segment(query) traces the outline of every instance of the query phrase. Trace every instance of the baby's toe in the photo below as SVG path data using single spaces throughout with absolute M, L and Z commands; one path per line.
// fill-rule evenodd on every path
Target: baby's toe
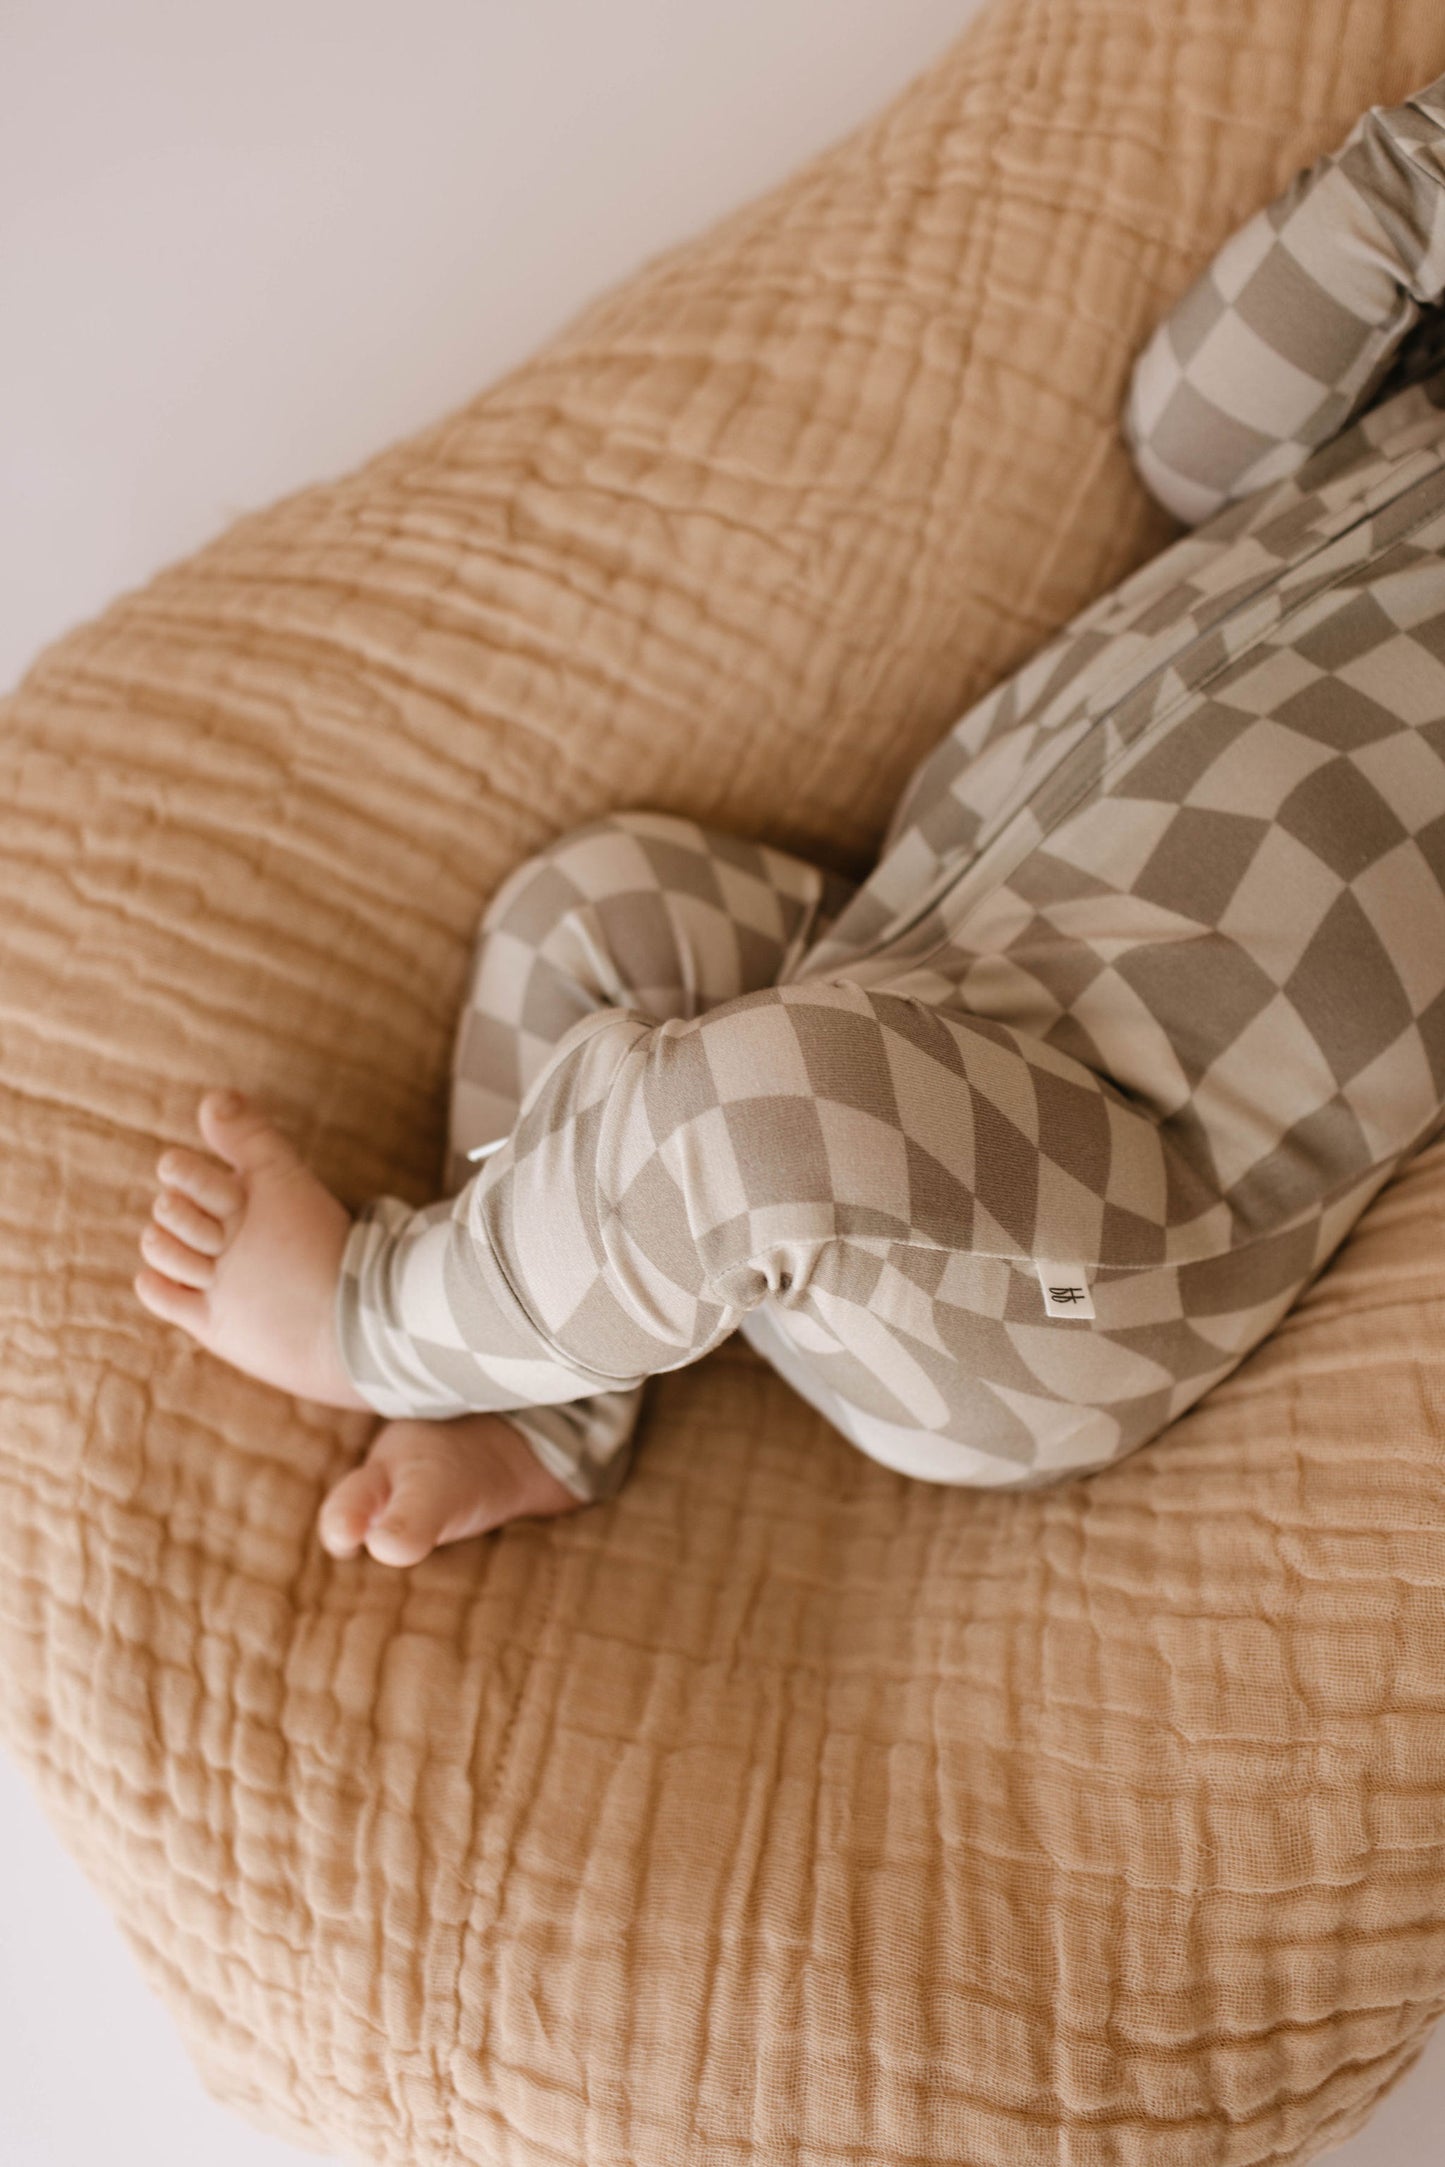
M 213 1159 L 188 1149 L 173 1147 L 162 1154 L 157 1169 L 160 1180 L 168 1187 L 178 1191 L 215 1220 L 224 1221 L 240 1211 L 246 1201 L 243 1185 L 233 1172 Z
M 211 1091 L 202 1098 L 198 1111 L 198 1123 L 204 1140 L 219 1157 L 243 1176 L 266 1174 L 300 1164 L 295 1149 L 255 1104 L 236 1091 Z
M 215 1278 L 215 1260 L 194 1250 L 152 1220 L 143 1231 L 139 1245 L 146 1261 L 154 1270 L 183 1287 L 200 1290 L 209 1287 Z
M 359 1552 L 376 1517 L 384 1508 L 390 1494 L 390 1478 L 385 1468 L 374 1462 L 368 1462 L 345 1476 L 332 1490 L 323 1502 L 318 1521 L 318 1533 L 323 1546 L 334 1558 L 349 1559 Z
M 206 1294 L 178 1284 L 158 1271 L 146 1267 L 133 1280 L 134 1291 L 144 1307 L 163 1321 L 178 1327 L 199 1338 L 208 1324 L 210 1313 Z
M 453 1514 L 455 1502 L 450 1485 L 431 1462 L 420 1462 L 395 1470 L 386 1506 L 367 1530 L 366 1548 L 375 1561 L 394 1567 L 408 1567 L 423 1561 L 436 1546 Z
M 221 1222 L 202 1210 L 178 1190 L 165 1188 L 153 1203 L 152 1216 L 157 1223 L 192 1250 L 211 1258 L 219 1257 L 228 1245 L 226 1231 Z

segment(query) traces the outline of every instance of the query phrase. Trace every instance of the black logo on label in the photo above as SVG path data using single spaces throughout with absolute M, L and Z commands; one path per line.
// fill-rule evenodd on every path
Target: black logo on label
M 1085 1293 L 1082 1287 L 1071 1285 L 1051 1286 L 1049 1290 L 1050 1299 L 1060 1303 L 1077 1302 L 1085 1300 Z

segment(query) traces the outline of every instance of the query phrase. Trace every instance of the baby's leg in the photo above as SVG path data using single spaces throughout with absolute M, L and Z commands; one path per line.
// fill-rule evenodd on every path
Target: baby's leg
M 561 1047 L 529 1097 L 506 1144 L 455 1211 L 380 1210 L 348 1252 L 342 1295 L 347 1339 L 377 1340 L 390 1363 L 534 1375 L 534 1399 L 632 1383 L 695 1360 L 741 1325 L 862 1449 L 904 1472 L 946 1482 L 1015 1486 L 1096 1468 L 1155 1433 L 1220 1364 L 1220 1347 L 1179 1329 L 1179 1272 L 1169 1261 L 1171 1230 L 1197 1228 L 1219 1202 L 1151 1115 L 1058 1048 L 923 996 L 923 972 L 881 986 L 802 976 L 661 1026 L 631 1012 L 599 1015 Z
M 215 1093 L 203 1106 L 202 1131 L 222 1165 L 193 1153 L 168 1152 L 137 1290 L 146 1305 L 240 1367 L 303 1396 L 394 1414 L 366 1460 L 328 1499 L 322 1533 L 339 1555 L 366 1544 L 391 1562 L 410 1562 L 432 1546 L 521 1514 L 556 1511 L 614 1490 L 625 1472 L 639 1391 L 599 1391 L 565 1404 L 533 1407 L 515 1391 L 459 1397 L 441 1361 L 418 1367 L 408 1347 L 389 1363 L 385 1330 L 370 1319 L 368 1374 L 360 1391 L 338 1356 L 332 1318 L 337 1262 L 352 1232 L 350 1219 L 253 1108 L 225 1114 Z M 466 1152 L 507 1137 L 521 1098 L 580 1019 L 615 1005 L 681 1019 L 786 973 L 846 899 L 846 884 L 786 855 L 656 814 L 619 815 L 566 838 L 512 875 L 490 907 L 456 1044 L 448 1175 L 452 1187 L 473 1173 Z M 514 1412 L 445 1417 L 486 1404 Z
M 446 1190 L 459 1190 L 477 1171 L 468 1153 L 507 1140 L 523 1099 L 569 1032 L 591 1014 L 623 1007 L 660 1021 L 688 1018 L 784 975 L 848 898 L 849 885 L 792 856 L 658 813 L 621 813 L 566 836 L 510 876 L 486 913 L 454 1048 Z M 529 1406 L 504 1389 L 496 1402 L 509 1412 L 454 1415 L 455 1376 L 427 1374 L 372 1316 L 365 1351 L 353 1347 L 373 1405 L 401 1414 L 378 1434 L 365 1463 L 332 1491 L 323 1512 L 323 1538 L 338 1555 L 366 1546 L 385 1562 L 412 1563 L 435 1543 L 459 1539 L 523 1514 L 550 1515 L 614 1494 L 626 1477 L 642 1394 L 640 1386 Z M 432 1349 L 431 1364 L 448 1369 L 442 1349 Z

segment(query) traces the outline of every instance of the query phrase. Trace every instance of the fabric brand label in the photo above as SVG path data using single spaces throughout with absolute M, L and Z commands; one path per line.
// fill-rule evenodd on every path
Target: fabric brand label
M 1043 1295 L 1046 1314 L 1051 1317 L 1094 1320 L 1095 1311 L 1084 1270 L 1081 1265 L 1035 1259 L 1035 1266 Z

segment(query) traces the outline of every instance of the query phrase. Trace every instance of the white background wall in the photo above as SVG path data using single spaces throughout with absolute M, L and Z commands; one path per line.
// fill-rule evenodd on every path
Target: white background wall
M 364 0 L 0 0 L 0 689 L 11 683 L 43 643 L 247 510 L 361 458 L 450 408 L 525 355 L 593 293 L 823 148 L 928 63 L 975 10 L 974 0 Z M 14 1770 L 0 1761 L 0 2162 L 14 2167 L 275 2167 L 307 2157 L 255 2133 L 209 2102 L 102 1907 L 63 1854 Z M 1419 2069 L 1344 2152 L 1338 2167 L 1439 2167 L 1445 2115 L 1445 2031 Z

